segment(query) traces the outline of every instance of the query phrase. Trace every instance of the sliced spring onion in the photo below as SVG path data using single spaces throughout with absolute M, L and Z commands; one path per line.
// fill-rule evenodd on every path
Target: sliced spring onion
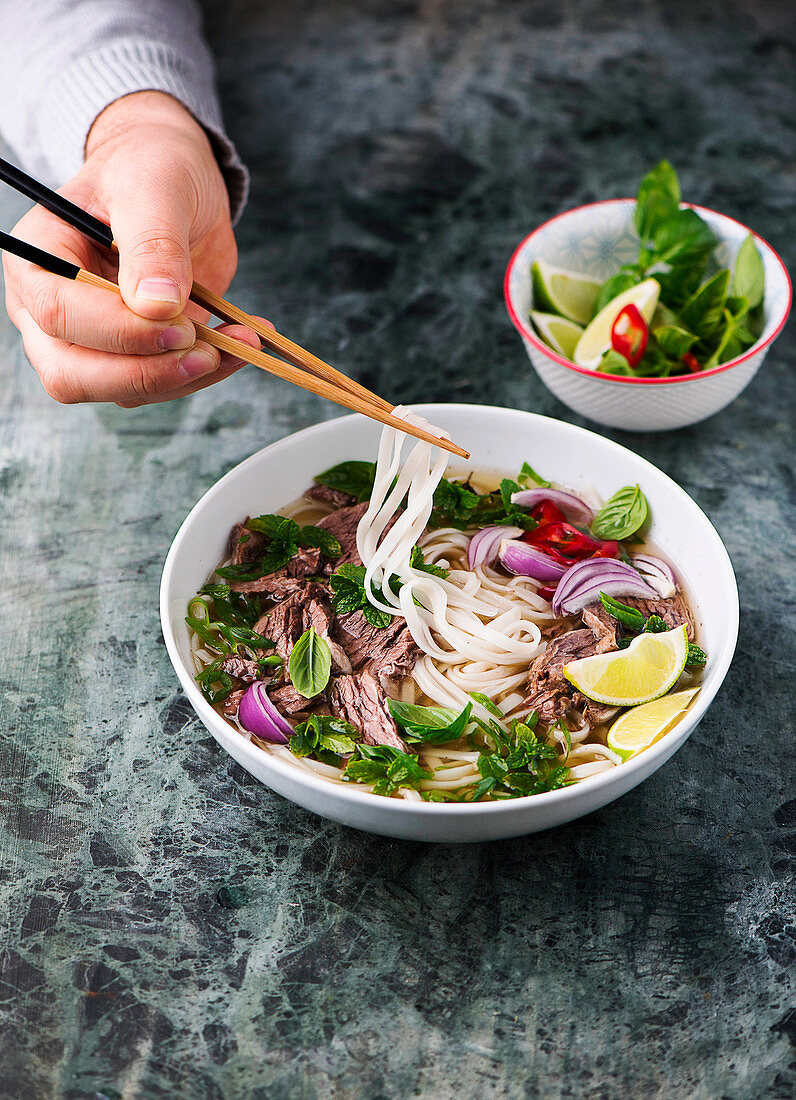
M 561 577 L 551 604 L 556 615 L 572 614 L 598 599 L 601 591 L 613 597 L 628 595 L 654 599 L 659 593 L 644 581 L 637 570 L 623 562 L 611 559 L 590 558 L 576 563 Z
M 501 563 L 508 571 L 516 575 L 524 575 L 546 584 L 558 582 L 566 572 L 566 567 L 545 553 L 523 541 L 504 538 L 500 543 L 498 555 Z
M 570 522 L 588 525 L 592 522 L 594 515 L 593 511 L 579 498 L 573 494 L 559 490 L 548 488 L 533 488 L 513 493 L 511 497 L 511 503 L 530 510 L 538 504 L 545 500 L 551 501 L 562 511 Z
M 257 681 L 250 686 L 242 697 L 239 709 L 238 718 L 244 728 L 264 740 L 278 744 L 287 744 L 293 728 L 279 712 L 268 696 L 264 682 Z
M 501 540 L 514 538 L 522 533 L 521 528 L 506 526 L 488 526 L 477 532 L 470 540 L 467 553 L 468 569 L 475 570 L 478 566 L 490 564 L 497 554 Z

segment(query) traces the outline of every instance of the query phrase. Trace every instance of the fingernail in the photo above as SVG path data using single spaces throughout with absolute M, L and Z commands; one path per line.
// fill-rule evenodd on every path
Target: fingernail
M 141 280 L 137 287 L 136 296 L 145 299 L 159 302 L 176 303 L 181 301 L 180 289 L 172 279 L 160 277 L 148 277 Z
M 179 366 L 180 373 L 187 379 L 193 379 L 210 373 L 218 369 L 219 359 L 209 351 L 194 347 L 181 358 Z
M 158 337 L 158 343 L 162 350 L 168 351 L 193 347 L 196 337 L 192 324 L 178 324 L 165 328 Z

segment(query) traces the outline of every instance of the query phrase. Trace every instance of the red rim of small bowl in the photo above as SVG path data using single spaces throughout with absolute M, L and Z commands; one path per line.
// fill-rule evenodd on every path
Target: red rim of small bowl
M 518 314 L 511 299 L 509 285 L 514 266 L 520 253 L 531 239 L 549 225 L 578 211 L 611 204 L 635 202 L 632 198 L 616 198 L 583 205 L 558 214 L 538 226 L 520 242 L 514 251 L 508 264 L 504 279 L 504 298 L 508 313 L 515 328 L 539 350 L 559 364 L 575 372 L 609 383 L 639 385 L 664 385 L 695 381 L 716 375 L 739 365 L 771 344 L 783 329 L 791 308 L 793 296 L 792 284 L 786 267 L 780 256 L 765 239 L 736 219 L 713 210 L 689 203 L 683 204 L 698 212 L 716 215 L 739 226 L 763 244 L 771 252 L 782 269 L 788 289 L 788 301 L 781 320 L 775 330 L 762 342 L 756 343 L 742 355 L 716 367 L 698 373 L 664 378 L 631 378 L 607 374 L 579 366 L 564 358 L 543 343 L 530 326 Z

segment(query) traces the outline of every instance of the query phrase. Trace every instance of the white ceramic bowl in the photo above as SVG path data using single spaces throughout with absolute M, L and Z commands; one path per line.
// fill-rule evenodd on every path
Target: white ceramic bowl
M 701 690 L 692 708 L 674 730 L 637 758 L 563 790 L 501 802 L 471 805 L 423 803 L 375 796 L 350 785 L 329 783 L 251 744 L 204 700 L 193 678 L 185 616 L 187 604 L 223 555 L 231 526 L 247 514 L 270 513 L 300 496 L 318 472 L 346 459 L 375 457 L 380 427 L 359 415 L 332 420 L 299 432 L 256 453 L 226 474 L 196 504 L 176 535 L 165 564 L 161 588 L 162 629 L 169 655 L 191 706 L 219 743 L 250 773 L 282 795 L 323 816 L 373 833 L 424 841 L 481 841 L 519 835 L 560 825 L 610 803 L 653 773 L 680 747 L 703 716 L 728 671 L 738 630 L 738 597 L 733 571 L 725 548 L 710 522 L 683 490 L 651 464 L 621 446 L 576 426 L 521 411 L 468 405 L 419 405 L 418 412 L 449 431 L 453 439 L 472 450 L 472 466 L 514 472 L 526 461 L 542 473 L 575 489 L 591 484 L 606 498 L 624 484 L 639 482 L 649 501 L 652 518 L 651 539 L 675 564 L 696 612 L 699 639 L 709 656 Z
M 756 374 L 771 344 L 785 324 L 793 297 L 787 270 L 776 252 L 759 235 L 753 235 L 765 268 L 764 328 L 760 339 L 740 357 L 699 374 L 663 379 L 654 378 L 632 379 L 604 374 L 575 365 L 551 350 L 534 331 L 528 316 L 533 304 L 530 270 L 533 261 L 541 260 L 603 280 L 637 256 L 638 238 L 633 226 L 634 199 L 619 199 L 600 202 L 568 211 L 544 223 L 522 241 L 511 258 L 505 275 L 504 294 L 510 318 L 519 332 L 535 370 L 552 393 L 573 410 L 601 424 L 633 431 L 655 431 L 679 428 L 707 419 L 735 399 Z M 692 206 L 714 231 L 721 242 L 715 254 L 721 266 L 731 266 L 740 246 L 750 230 L 734 219 L 701 207 Z

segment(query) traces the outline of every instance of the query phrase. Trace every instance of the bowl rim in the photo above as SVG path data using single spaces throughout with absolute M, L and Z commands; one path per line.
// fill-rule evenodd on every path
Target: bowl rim
M 711 695 L 696 700 L 676 726 L 636 758 L 624 762 L 621 767 L 591 776 L 559 790 L 488 803 L 438 803 L 390 798 L 385 800 L 389 814 L 432 817 L 484 814 L 498 817 L 517 813 L 522 808 L 562 805 L 588 797 L 588 793 L 629 781 L 629 787 L 605 801 L 611 802 L 633 787 L 632 777 L 659 757 L 664 757 L 648 774 L 653 774 L 684 742 L 709 708 L 727 676 L 737 644 L 740 611 L 737 583 L 729 554 L 719 533 L 697 503 L 674 480 L 648 460 L 627 448 L 597 433 L 555 418 L 503 406 L 484 406 L 467 403 L 430 403 L 412 406 L 422 414 L 486 409 L 553 423 L 566 434 L 593 437 L 621 456 L 628 454 L 666 482 L 686 505 L 697 510 L 714 537 L 717 553 L 728 580 L 727 603 L 728 621 L 724 644 L 715 659 L 716 686 Z M 195 521 L 210 500 L 218 496 L 243 469 L 262 460 L 263 454 L 277 455 L 297 441 L 328 432 L 345 434 L 345 424 L 364 419 L 359 413 L 316 423 L 274 442 L 242 460 L 208 488 L 191 509 L 177 531 L 165 559 L 160 588 L 160 618 L 165 645 L 174 670 L 197 716 L 227 752 L 223 738 L 240 737 L 239 755 L 268 766 L 287 779 L 299 780 L 306 789 L 317 792 L 321 800 L 332 792 L 346 803 L 373 806 L 373 793 L 356 789 L 356 785 L 332 784 L 252 744 L 206 701 L 180 655 L 171 620 L 170 588 L 182 548 Z M 681 742 L 671 747 L 678 734 Z
M 692 383 L 717 375 L 738 365 L 767 348 L 778 337 L 786 322 L 792 305 L 793 289 L 791 280 L 785 264 L 774 248 L 760 235 L 735 218 L 693 203 L 682 203 L 680 206 L 721 218 L 738 225 L 768 249 L 779 265 L 784 276 L 788 292 L 786 305 L 781 318 L 774 331 L 764 340 L 759 340 L 741 355 L 719 366 L 693 374 L 663 378 L 632 378 L 607 374 L 577 365 L 566 359 L 541 341 L 530 325 L 523 319 L 515 307 L 511 297 L 510 284 L 514 267 L 523 251 L 532 238 L 552 223 L 583 210 L 615 204 L 635 204 L 636 198 L 613 198 L 585 204 L 562 212 L 543 222 L 523 238 L 513 252 L 506 269 L 503 286 L 505 303 L 510 319 L 520 334 L 550 359 L 570 370 L 600 381 L 620 385 L 668 385 L 680 383 Z

